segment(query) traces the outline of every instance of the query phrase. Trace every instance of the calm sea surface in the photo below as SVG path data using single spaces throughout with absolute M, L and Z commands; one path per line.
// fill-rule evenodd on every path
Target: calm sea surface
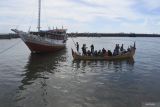
M 71 48 L 75 49 L 74 43 L 71 38 L 68 39 L 66 49 L 63 50 L 54 54 L 31 54 L 29 50 L 26 46 L 20 39 L 4 40 L 0 40 L 0 52 L 14 44 L 18 44 L 12 48 L 5 52 L 0 54 L 0 107 L 150 107 L 156 105 L 160 105 L 160 38 L 110 38 L 112 37 L 104 38 L 85 38 L 79 37 L 81 38 L 73 38 L 74 42 L 79 42 L 80 46 L 85 42 L 89 48 L 91 44 L 94 44 L 96 49 L 100 49 L 104 48 L 113 50 L 116 43 L 123 44 L 126 49 L 128 45 L 132 45 L 135 40 L 136 42 L 137 48 L 134 60 L 114 61 L 73 61 L 71 54 Z

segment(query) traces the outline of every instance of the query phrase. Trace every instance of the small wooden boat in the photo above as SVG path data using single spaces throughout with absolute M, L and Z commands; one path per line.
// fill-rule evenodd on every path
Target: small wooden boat
M 105 55 L 99 56 L 93 56 L 81 55 L 78 53 L 74 51 L 73 50 L 72 48 L 72 55 L 74 60 L 119 60 L 128 59 L 132 59 L 134 55 L 136 50 L 135 44 L 134 42 L 134 46 L 131 46 L 130 51 L 126 52 L 126 53 L 114 56 L 109 56 Z

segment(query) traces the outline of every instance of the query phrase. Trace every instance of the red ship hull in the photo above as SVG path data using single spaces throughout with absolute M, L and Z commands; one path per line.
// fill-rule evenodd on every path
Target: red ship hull
M 50 52 L 54 52 L 65 48 L 65 46 L 55 46 L 43 45 L 29 42 L 25 42 L 25 43 L 31 51 L 33 53 L 44 53 L 48 52 L 46 53 Z

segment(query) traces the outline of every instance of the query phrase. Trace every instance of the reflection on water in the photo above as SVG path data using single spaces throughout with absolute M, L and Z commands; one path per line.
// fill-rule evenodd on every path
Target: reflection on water
M 23 75 L 24 77 L 22 81 L 21 81 L 23 85 L 21 86 L 25 85 L 29 85 L 33 83 L 31 82 L 38 78 L 41 78 L 48 79 L 47 75 L 45 75 L 49 73 L 53 74 L 57 71 L 53 70 L 57 68 L 55 67 L 58 66 L 60 61 L 62 62 L 66 61 L 66 57 L 62 56 L 65 54 L 65 50 L 63 50 L 58 53 L 54 54 L 30 54 L 28 63 L 27 64 L 25 67 L 25 73 Z
M 54 54 L 50 53 L 51 54 L 30 54 L 29 59 L 27 63 L 27 64 L 24 69 L 25 69 L 23 76 L 23 78 L 21 82 L 22 83 L 19 87 L 19 95 L 17 97 L 17 103 L 20 103 L 20 106 L 25 105 L 21 104 L 28 100 L 29 99 L 23 96 L 27 96 L 26 93 L 29 89 L 30 91 L 34 90 L 34 85 L 36 85 L 35 91 L 38 85 L 41 91 L 42 92 L 36 92 L 41 95 L 38 95 L 42 101 L 41 103 L 40 101 L 41 106 L 47 106 L 48 102 L 47 103 L 47 98 L 46 98 L 48 93 L 47 92 L 47 85 L 46 80 L 49 79 L 49 75 L 54 75 L 54 73 L 58 71 L 56 71 L 57 66 L 59 66 L 59 62 L 64 62 L 66 61 L 66 57 L 64 55 L 66 51 L 67 50 L 63 50 L 59 52 Z M 32 105 L 31 103 L 31 106 L 34 106 L 34 104 Z M 35 94 L 34 92 L 33 96 Z M 33 97 L 31 96 L 30 96 L 28 97 Z M 23 95 L 24 94 L 26 95 Z
M 132 59 L 128 59 L 130 60 L 114 61 L 76 61 L 76 60 L 72 62 L 72 66 L 77 73 L 77 77 L 83 86 L 81 86 L 83 90 L 84 91 L 80 90 L 80 95 L 82 95 L 85 93 L 88 95 L 84 95 L 85 99 L 85 101 L 80 103 L 86 103 L 86 106 L 102 107 L 106 107 L 107 105 L 110 107 L 127 107 L 125 103 L 126 102 L 131 102 L 127 99 L 136 96 L 130 96 L 128 92 L 126 91 L 134 90 L 134 86 L 135 87 L 137 87 L 136 80 L 137 79 L 130 78 L 130 73 L 133 72 L 134 68 L 134 60 Z M 141 102 L 138 102 L 138 104 L 134 104 L 138 107 L 141 105 Z M 130 89 L 130 86 L 133 87 L 133 89 Z M 81 77 L 78 78 L 78 75 L 79 76 Z M 138 97 L 137 95 L 136 99 Z M 133 84 L 128 84 L 131 83 Z M 136 103 L 135 99 L 134 100 Z
M 76 69 L 76 70 L 80 69 L 84 69 L 82 70 L 85 71 L 85 68 L 89 67 L 93 67 L 91 68 L 95 67 L 99 67 L 103 68 L 107 67 L 107 69 L 114 69 L 116 73 L 118 71 L 123 71 L 122 65 L 125 64 L 127 65 L 125 66 L 130 66 L 131 67 L 132 66 L 133 68 L 134 64 L 134 58 L 132 58 L 127 60 L 123 60 L 109 61 L 103 61 L 105 60 L 100 61 L 96 60 L 94 61 L 80 60 L 73 60 L 72 63 L 72 67 Z

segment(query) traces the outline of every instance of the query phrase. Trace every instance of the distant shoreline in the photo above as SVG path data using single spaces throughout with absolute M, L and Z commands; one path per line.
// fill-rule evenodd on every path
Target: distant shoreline
M 68 37 L 160 37 L 160 34 L 143 34 L 129 33 L 67 33 Z M 8 39 L 17 38 L 21 38 L 17 35 L 19 34 L 10 33 L 8 34 L 0 34 L 0 39 Z
M 160 34 L 142 34 L 128 33 L 68 33 L 68 36 L 71 37 L 160 37 Z

